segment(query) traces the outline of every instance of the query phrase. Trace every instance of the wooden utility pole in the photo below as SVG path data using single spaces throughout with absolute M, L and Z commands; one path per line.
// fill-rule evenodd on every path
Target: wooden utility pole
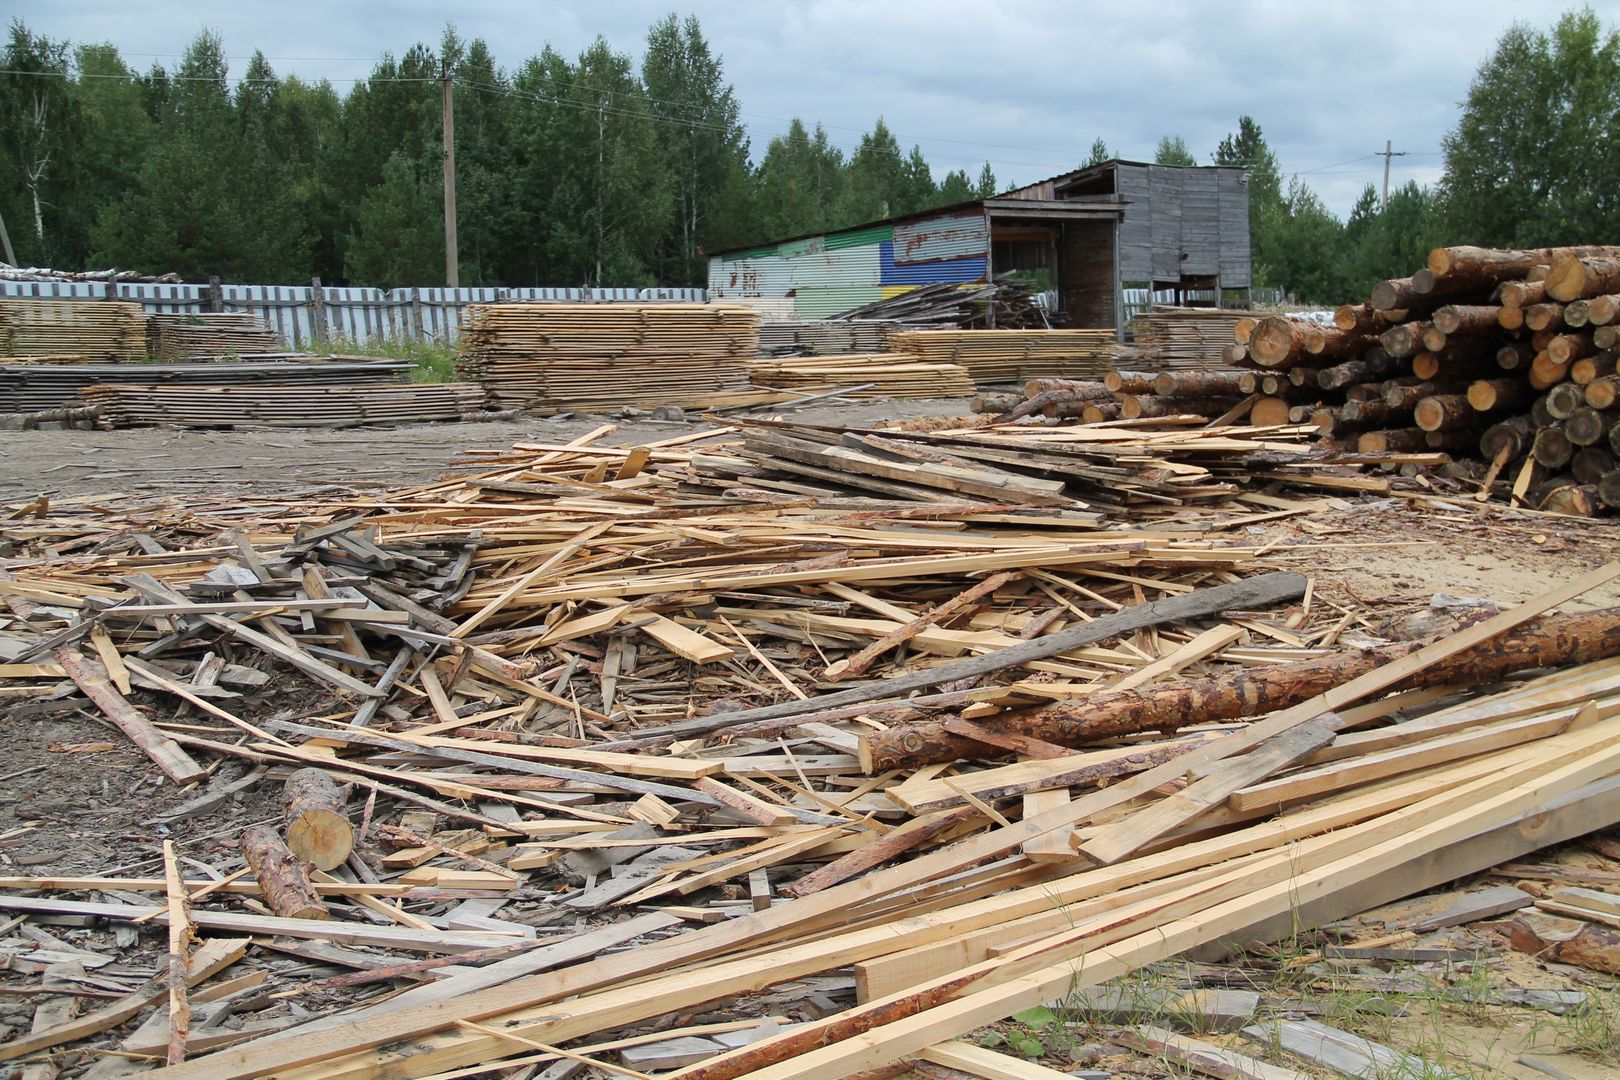
M 445 265 L 447 285 L 452 288 L 459 287 L 455 177 L 456 172 L 454 142 L 453 85 L 451 70 L 447 60 L 441 60 L 443 171 L 444 205 Z
M 1379 155 L 1385 158 L 1381 209 L 1387 210 L 1389 181 L 1391 160 L 1393 156 L 1407 156 L 1407 152 L 1393 152 L 1392 147 L 1392 140 L 1386 139 L 1386 149 Z
M 17 265 L 16 259 L 9 236 L 4 224 L 3 217 L 0 217 L 0 246 L 3 250 L 6 262 L 13 266 Z

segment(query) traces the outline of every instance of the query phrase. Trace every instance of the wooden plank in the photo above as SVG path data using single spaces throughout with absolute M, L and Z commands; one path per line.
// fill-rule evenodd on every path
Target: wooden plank
M 207 769 L 187 754 L 181 747 L 153 725 L 75 648 L 64 644 L 52 653 L 59 665 L 106 717 L 111 721 L 176 784 L 184 785 L 194 783 L 207 775 Z
M 1307 701 L 1274 714 L 1238 735 L 1227 736 L 1193 753 L 1212 761 L 1238 754 L 1263 741 L 1390 686 L 1443 659 L 1494 638 L 1548 610 L 1565 603 L 1620 576 L 1620 562 L 1611 562 L 1553 590 L 1371 671 Z M 1097 833 L 1080 848 L 1081 852 L 1101 862 L 1116 861 L 1190 820 L 1206 808 L 1197 797 L 1182 792 Z
M 923 1060 L 954 1069 L 985 1080 L 1072 1080 L 1071 1074 L 1059 1071 L 1032 1061 L 1012 1057 L 978 1045 L 957 1040 L 953 1040 L 925 1048 L 917 1055 Z
M 1148 683 L 1162 676 L 1175 673 L 1217 652 L 1243 637 L 1243 628 L 1235 626 L 1223 626 L 1207 630 L 1165 656 L 1134 671 L 1106 687 L 1108 691 L 1131 689 Z
M 1022 853 L 1033 862 L 1071 861 L 1077 857 L 1068 842 L 1068 837 L 1061 832 L 1052 832 L 1025 842 L 1021 848 Z M 1066 807 L 1071 799 L 1067 787 L 1026 792 L 1023 796 L 1023 816 L 1031 817 Z

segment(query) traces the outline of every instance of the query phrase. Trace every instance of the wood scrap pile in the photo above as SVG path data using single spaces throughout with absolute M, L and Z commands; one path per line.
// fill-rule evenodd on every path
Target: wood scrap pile
M 146 353 L 151 358 L 172 362 L 212 356 L 242 356 L 278 353 L 285 347 L 278 333 L 259 322 L 253 314 L 231 312 L 176 315 L 155 314 L 146 316 Z
M 111 994 L 78 1016 L 42 1011 L 0 1058 L 72 1072 L 100 1057 L 162 1064 L 169 1077 L 427 1077 L 468 1068 L 601 1064 L 612 1071 L 678 1068 L 681 1079 L 843 1076 L 920 1057 L 980 1075 L 1005 1063 L 957 1040 L 982 1025 L 1202 945 L 1336 919 L 1620 819 L 1620 611 L 1567 612 L 1570 601 L 1620 578 L 1611 564 L 1511 610 L 1431 620 L 1404 637 L 1236 539 L 1255 509 L 1297 515 L 1303 507 L 1217 481 L 1302 452 L 1294 432 L 1013 427 L 905 434 L 758 423 L 718 446 L 707 429 L 628 449 L 597 444 L 612 431 L 470 456 L 472 471 L 433 484 L 253 518 L 231 505 L 122 513 L 106 500 L 13 507 L 4 524 L 0 691 L 18 721 L 81 710 L 117 727 L 169 777 L 175 837 L 113 873 L 0 878 L 0 906 L 41 934 L 3 977 L 29 986 L 52 964 L 76 995 Z M 792 443 L 921 466 L 885 492 L 819 477 L 823 494 L 772 487 L 764 456 Z M 54 937 L 40 918 L 145 930 L 168 956 L 136 980 L 95 982 L 102 953 Z M 1108 527 L 1075 496 L 1093 488 L 1164 517 Z M 207 847 L 177 824 L 222 807 L 225 847 Z M 229 811 L 230 798 L 261 787 L 279 795 L 268 822 Z M 1216 486 L 1239 502 L 1219 525 L 1187 529 L 1214 503 Z M 829 455 L 834 477 L 878 477 Z
M 137 361 L 145 354 L 144 312 L 138 303 L 100 300 L 0 299 L 0 357 L 45 356 L 73 356 L 88 362 L 111 363 Z
M 899 322 L 873 319 L 848 319 L 844 320 L 765 320 L 760 327 L 759 351 L 761 356 L 867 354 L 882 352 L 887 348 L 887 334 L 900 328 Z
M 954 327 L 1049 328 L 1050 324 L 1043 310 L 1037 304 L 1026 282 L 1005 274 L 992 284 L 961 284 L 943 283 L 921 286 L 831 317 L 835 321 L 866 320 L 896 321 L 912 327 Z
M 485 398 L 480 387 L 472 384 L 413 384 L 328 382 L 324 380 L 313 384 L 210 383 L 95 383 L 78 391 L 84 403 L 98 410 L 100 425 L 113 428 L 157 424 L 171 424 L 196 427 L 275 426 L 344 426 L 381 423 L 456 421 L 481 410 Z
M 1409 277 L 1379 283 L 1367 303 L 1341 307 L 1330 329 L 1279 317 L 1236 328 L 1239 352 L 1265 371 L 1259 389 L 1269 407 L 1306 413 L 1329 437 L 1368 450 L 1433 449 L 1480 458 L 1490 466 L 1479 483 L 1482 494 L 1497 493 L 1520 504 L 1567 514 L 1588 515 L 1620 508 L 1620 379 L 1616 371 L 1616 336 L 1620 329 L 1620 246 L 1511 250 L 1452 247 L 1433 250 L 1426 266 Z
M 1015 383 L 1041 377 L 1096 378 L 1112 370 L 1119 349 L 1112 330 L 991 330 L 935 331 L 904 331 L 890 335 L 890 349 L 933 362 L 958 364 L 967 368 L 976 383 Z
M 136 385 L 148 387 L 176 384 L 195 386 L 358 386 L 385 385 L 408 381 L 413 366 L 407 361 L 378 360 L 364 357 L 341 361 L 292 354 L 275 360 L 262 359 L 251 363 L 218 363 L 114 365 L 98 364 L 0 364 L 0 412 L 29 412 L 82 405 L 80 391 L 95 384 Z
M 727 396 L 749 391 L 747 363 L 759 353 L 760 313 L 745 306 L 710 304 L 627 304 L 507 303 L 467 307 L 460 332 L 460 373 L 483 386 L 493 407 L 535 409 L 599 409 L 635 405 L 703 406 L 725 404 Z
M 967 396 L 973 393 L 974 383 L 969 371 L 960 365 L 911 359 L 908 355 L 878 352 L 869 354 L 832 355 L 803 357 L 760 358 L 749 362 L 750 376 L 756 385 L 774 388 L 853 388 L 850 396 L 876 398 L 912 397 L 917 398 Z

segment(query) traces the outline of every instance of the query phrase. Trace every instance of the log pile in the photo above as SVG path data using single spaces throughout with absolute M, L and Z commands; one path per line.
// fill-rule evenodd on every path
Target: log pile
M 869 398 L 923 398 L 969 396 L 974 392 L 974 383 L 967 369 L 960 365 L 908 359 L 907 354 L 879 353 L 869 354 L 833 355 L 804 357 L 762 358 L 749 362 L 750 377 L 756 385 L 769 388 L 825 389 L 843 387 L 853 388 L 850 396 Z
M 78 391 L 84 403 L 97 409 L 101 426 L 113 428 L 160 424 L 200 427 L 268 426 L 289 427 L 355 426 L 364 424 L 457 421 L 480 410 L 484 402 L 482 388 L 471 384 L 332 384 L 323 382 L 315 385 L 203 384 L 132 384 L 96 383 Z
M 937 331 L 905 331 L 889 335 L 890 349 L 937 363 L 958 364 L 968 369 L 976 383 L 1016 383 L 1035 378 L 1096 378 L 1111 370 L 1119 349 L 1112 330 L 997 330 Z
M 53 356 L 73 356 L 86 362 L 111 363 L 138 361 L 145 353 L 144 315 L 139 303 L 96 300 L 0 299 L 0 357 Z
M 461 375 L 484 386 L 492 407 L 503 409 L 600 409 L 630 406 L 702 406 L 722 403 L 726 396 L 749 390 L 747 364 L 759 351 L 760 315 L 745 306 L 689 304 L 618 304 L 509 303 L 469 306 L 464 313 L 459 342 Z
M 1459 247 L 1436 249 L 1412 277 L 1379 283 L 1369 302 L 1339 308 L 1332 329 L 1320 329 L 1277 317 L 1258 323 L 1244 347 L 1248 358 L 1265 371 L 1256 408 L 1288 409 L 1293 416 L 1306 416 L 1338 443 L 1367 450 L 1437 450 L 1481 458 L 1489 467 L 1483 487 L 1535 508 L 1584 515 L 1620 508 L 1620 412 L 1615 409 L 1617 308 L 1620 304 L 1620 249 L 1602 247 L 1510 250 Z
M 281 359 L 248 363 L 201 363 L 166 365 L 48 364 L 0 364 L 0 412 L 30 412 L 81 405 L 80 391 L 95 384 L 157 386 L 169 385 L 270 387 L 313 386 L 380 386 L 408 381 L 413 367 L 408 361 L 377 360 L 372 358 L 328 359 L 292 354 Z
M 165 362 L 181 361 L 207 357 L 249 356 L 278 353 L 284 348 L 280 335 L 262 324 L 250 313 L 203 313 L 182 315 L 146 315 L 146 353 L 148 357 Z
M 45 1068 L 169 1054 L 168 1078 L 428 1076 L 573 1064 L 697 1079 L 847 1076 L 922 1060 L 983 1077 L 1046 1075 L 962 1041 L 979 1027 L 1219 942 L 1289 939 L 1330 924 L 1315 949 L 1356 951 L 1345 917 L 1620 822 L 1620 609 L 1570 610 L 1620 582 L 1620 563 L 1584 571 L 1515 607 L 1449 612 L 1389 597 L 1374 607 L 1320 575 L 1359 543 L 1322 505 L 1251 491 L 1236 479 L 1325 460 L 1297 431 L 1009 425 L 922 432 L 755 423 L 609 447 L 606 426 L 574 440 L 470 453 L 464 472 L 429 484 L 294 506 L 88 497 L 6 507 L 0 563 L 4 696 L 14 719 L 84 724 L 150 759 L 141 809 L 170 836 L 124 835 L 99 876 L 22 825 L 5 849 L 29 874 L 0 878 L 9 960 L 6 986 L 89 999 L 7 1039 L 0 1060 Z M 1614 956 L 1609 893 L 1563 888 L 1556 879 L 1504 900 L 1463 895 L 1464 921 L 1507 915 L 1503 940 L 1596 967 Z M 1314 1002 L 1291 997 L 1249 1009 L 1254 1024 L 1287 1023 Z M 169 980 L 132 966 L 167 937 Z M 1397 941 L 1422 956 L 1453 951 L 1415 928 Z M 1118 523 L 1078 503 L 1129 500 Z M 1315 979 L 1292 954 L 1280 979 Z M 1278 540 L 1250 530 L 1282 515 Z M 1286 557 L 1312 575 L 1268 569 Z

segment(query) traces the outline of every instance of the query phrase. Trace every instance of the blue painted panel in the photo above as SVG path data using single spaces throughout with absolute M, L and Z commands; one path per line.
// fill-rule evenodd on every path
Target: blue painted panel
M 964 284 L 983 280 L 986 272 L 986 260 L 979 256 L 900 265 L 896 263 L 893 242 L 885 242 L 880 247 L 880 279 L 882 285 L 918 285 L 944 283 Z

